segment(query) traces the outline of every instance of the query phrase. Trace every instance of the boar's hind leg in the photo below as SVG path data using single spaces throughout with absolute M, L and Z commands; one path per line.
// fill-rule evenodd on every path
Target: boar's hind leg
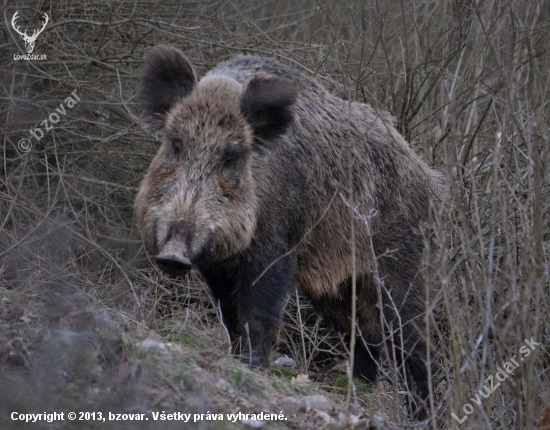
M 406 375 L 401 375 L 403 381 L 407 381 L 408 388 L 411 393 L 407 398 L 409 408 L 414 418 L 421 421 L 427 418 L 426 410 L 424 405 L 427 401 L 429 396 L 428 380 L 427 375 L 427 368 L 424 359 L 426 352 L 426 344 L 420 339 L 415 346 L 411 348 L 412 352 L 405 360 L 405 364 L 403 367 L 400 359 L 398 358 L 398 362 L 400 373 L 406 372 Z M 396 351 L 397 358 L 400 356 L 399 351 Z
M 359 335 L 356 339 L 355 353 L 353 374 L 355 378 L 360 378 L 371 384 L 375 384 L 376 382 L 378 370 L 378 363 L 380 352 L 379 347 L 371 345 L 366 345 L 361 337 Z
M 373 331 L 372 326 L 377 327 L 377 319 L 375 306 L 365 294 L 369 280 L 366 276 L 357 278 L 359 327 L 361 334 L 356 336 L 353 376 L 372 384 L 376 383 L 378 368 L 378 361 L 380 353 L 380 341 L 377 329 Z M 349 335 L 351 330 L 351 279 L 347 279 L 338 288 L 340 295 L 322 296 L 310 293 L 306 295 L 312 303 L 317 313 L 321 315 L 328 327 L 335 331 Z M 369 316 L 370 320 L 365 320 L 361 313 L 361 308 L 365 308 L 369 311 L 364 313 Z

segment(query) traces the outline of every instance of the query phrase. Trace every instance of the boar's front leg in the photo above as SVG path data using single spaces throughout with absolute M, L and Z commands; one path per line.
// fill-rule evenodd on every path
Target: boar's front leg
M 269 268 L 266 273 L 259 277 L 262 272 L 276 257 L 269 259 L 261 259 L 262 264 L 256 261 L 252 264 L 242 266 L 240 284 L 238 288 L 239 317 L 238 330 L 240 334 L 242 347 L 241 352 L 243 361 L 247 362 L 254 368 L 269 369 L 269 358 L 271 350 L 276 340 L 281 319 L 284 304 L 293 270 L 293 265 L 290 258 L 282 259 Z
M 238 308 L 236 290 L 236 279 L 224 265 L 220 264 L 205 270 L 204 268 L 201 272 L 212 292 L 216 303 L 220 308 L 224 324 L 229 334 L 233 348 L 233 352 L 236 353 L 239 347 L 238 318 Z
M 247 258 L 231 264 L 234 269 L 225 269 L 219 265 L 211 271 L 203 274 L 213 293 L 215 299 L 219 301 L 224 321 L 230 335 L 235 353 L 254 368 L 269 368 L 269 357 L 271 349 L 276 340 L 278 329 L 280 324 L 283 307 L 293 270 L 293 264 L 289 258 L 282 259 L 274 264 L 260 277 L 261 272 L 278 257 L 260 259 L 257 253 L 253 259 Z

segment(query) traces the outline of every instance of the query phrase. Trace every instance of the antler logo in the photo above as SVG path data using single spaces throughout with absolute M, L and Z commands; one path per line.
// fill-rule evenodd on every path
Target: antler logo
M 31 54 L 34 48 L 36 40 L 39 34 L 43 31 L 47 24 L 49 20 L 48 15 L 45 13 L 43 14 L 44 18 L 44 22 L 42 28 L 39 30 L 33 30 L 32 35 L 28 35 L 26 29 L 24 32 L 20 32 L 19 27 L 16 27 L 16 21 L 18 17 L 18 12 L 17 10 L 13 17 L 11 22 L 12 26 L 17 33 L 21 36 L 25 43 L 25 47 L 28 54 Z

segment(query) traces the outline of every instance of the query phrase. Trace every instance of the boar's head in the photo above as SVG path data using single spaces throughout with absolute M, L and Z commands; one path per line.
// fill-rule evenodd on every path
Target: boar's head
M 294 87 L 284 78 L 265 75 L 255 76 L 244 85 L 229 76 L 207 76 L 198 83 L 192 66 L 180 50 L 162 45 L 153 51 L 142 74 L 139 99 L 144 111 L 143 120 L 146 129 L 160 132 L 162 143 L 144 178 L 135 201 L 135 209 L 138 226 L 159 267 L 170 274 L 178 275 L 185 274 L 196 264 L 225 259 L 245 249 L 251 242 L 258 219 L 258 201 L 257 172 L 261 172 L 261 163 L 269 162 L 269 145 L 284 133 L 293 119 L 292 108 L 296 95 Z

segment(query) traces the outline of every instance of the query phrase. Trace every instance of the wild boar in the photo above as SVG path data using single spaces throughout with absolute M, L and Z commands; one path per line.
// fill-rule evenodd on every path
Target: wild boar
M 437 208 L 441 178 L 414 153 L 395 127 L 391 117 L 361 103 L 345 101 L 328 93 L 317 81 L 296 70 L 267 58 L 239 55 L 218 65 L 199 81 L 187 57 L 175 47 L 159 46 L 153 51 L 142 74 L 139 95 L 145 128 L 161 132 L 163 143 L 144 178 L 134 204 L 138 226 L 159 267 L 172 275 L 185 275 L 192 267 L 202 275 L 219 304 L 233 344 L 254 367 L 268 368 L 270 351 L 277 335 L 285 300 L 291 288 L 298 287 L 333 329 L 350 334 L 352 278 L 356 274 L 358 340 L 355 355 L 355 375 L 374 384 L 384 333 L 391 341 L 403 378 L 422 400 L 428 396 L 424 315 L 425 288 L 419 272 L 424 242 L 419 228 L 430 219 L 430 208 Z M 377 289 L 381 289 L 384 323 L 383 328 Z M 423 408 L 418 409 L 418 418 L 426 417 Z

